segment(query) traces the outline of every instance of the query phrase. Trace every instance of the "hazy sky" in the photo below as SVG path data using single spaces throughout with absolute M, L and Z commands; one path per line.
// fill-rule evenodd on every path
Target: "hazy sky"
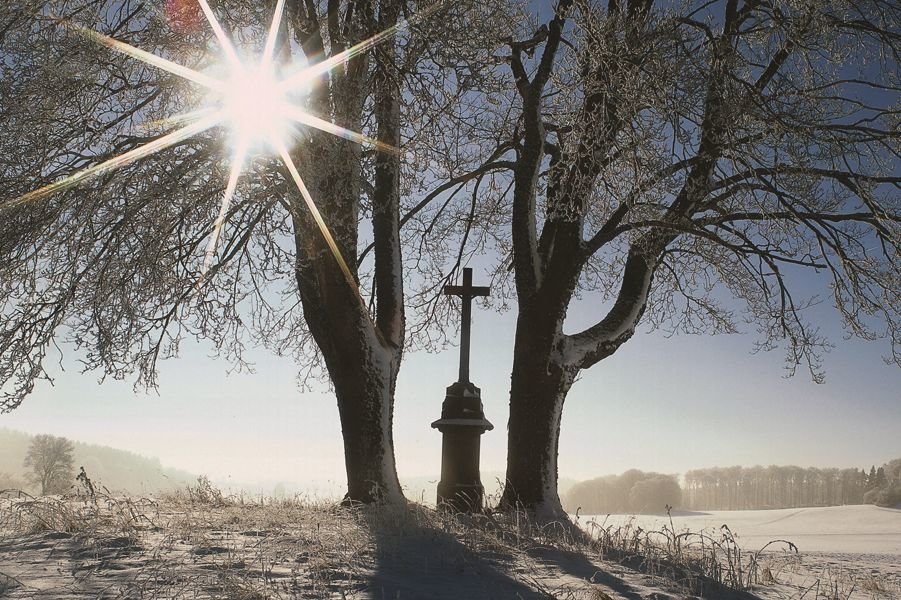
M 751 354 L 754 336 L 666 336 L 641 330 L 613 356 L 584 374 L 569 395 L 564 413 L 559 460 L 561 475 L 581 479 L 635 468 L 673 473 L 713 465 L 796 464 L 803 466 L 867 467 L 901 455 L 901 369 L 884 364 L 886 342 L 845 341 L 833 311 L 817 309 L 836 348 L 826 358 L 827 383 L 817 386 L 803 370 L 790 380 L 783 377 L 782 353 Z M 97 382 L 99 373 L 79 374 L 74 357 L 64 357 L 65 373 L 48 363 L 57 385 L 40 384 L 18 410 L 0 416 L 0 426 L 36 433 L 46 432 L 159 457 L 165 465 L 248 483 L 318 480 L 344 481 L 342 445 L 336 404 L 325 388 L 311 393 L 298 391 L 296 366 L 263 350 L 250 353 L 257 373 L 228 375 L 225 361 L 209 359 L 204 346 L 184 344 L 182 357 L 162 363 L 158 393 L 133 393 L 131 382 Z M 457 348 L 437 354 L 407 354 L 401 371 L 397 392 L 395 430 L 398 470 L 402 476 L 437 476 L 440 466 L 440 434 L 428 425 L 439 416 L 445 388 L 457 377 Z M 482 471 L 503 471 L 506 451 L 505 433 L 515 312 L 500 314 L 478 308 L 474 315 L 472 380 L 481 387 L 486 415 L 497 427 L 482 437 Z M 571 313 L 573 327 L 593 322 L 599 316 L 589 295 Z M 485 281 L 486 273 L 476 268 L 476 285 Z
M 586 373 L 573 387 L 565 407 L 560 448 L 560 475 L 580 479 L 636 468 L 673 473 L 713 465 L 796 464 L 803 466 L 865 467 L 901 455 L 901 369 L 884 364 L 885 342 L 844 341 L 833 317 L 824 323 L 837 347 L 826 357 L 827 383 L 814 385 L 806 371 L 786 380 L 779 352 L 752 355 L 753 336 L 667 336 L 641 331 L 614 355 Z M 209 358 L 201 346 L 186 344 L 182 358 L 162 362 L 159 394 L 133 393 L 131 383 L 110 381 L 98 386 L 96 374 L 79 375 L 75 363 L 68 357 L 54 387 L 42 383 L 17 411 L 0 416 L 0 426 L 36 433 L 48 432 L 159 457 L 165 465 L 208 474 L 216 479 L 259 484 L 331 480 L 338 488 L 344 483 L 342 445 L 336 404 L 327 391 L 299 392 L 294 364 L 262 350 L 252 353 L 257 374 L 227 374 L 227 363 Z M 457 349 L 453 347 L 439 354 L 408 353 L 400 373 L 395 423 L 398 469 L 402 476 L 437 476 L 440 466 L 440 434 L 428 426 L 439 417 L 445 387 L 457 377 Z M 481 387 L 486 413 L 497 429 L 482 436 L 482 471 L 503 471 L 514 313 L 499 314 L 478 307 L 474 312 L 472 380 Z M 586 323 L 593 311 L 589 296 L 572 313 L 572 321 Z M 476 269 L 476 284 L 485 280 L 485 274 Z

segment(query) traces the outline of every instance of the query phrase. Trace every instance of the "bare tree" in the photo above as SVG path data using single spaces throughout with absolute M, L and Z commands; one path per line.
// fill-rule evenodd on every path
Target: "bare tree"
M 116 49 L 123 42 L 207 74 L 217 69 L 208 27 L 189 8 L 163 14 L 136 0 L 20 0 L 0 8 L 0 107 L 0 184 L 6 201 L 0 204 L 0 296 L 4 318 L 0 327 L 0 376 L 3 410 L 15 408 L 45 374 L 43 362 L 49 347 L 61 339 L 86 365 L 116 379 L 137 376 L 139 385 L 154 386 L 158 359 L 176 355 L 184 337 L 205 340 L 241 368 L 245 344 L 262 344 L 296 358 L 304 370 L 325 366 L 336 393 L 344 441 L 349 501 L 402 499 L 395 468 L 392 433 L 395 385 L 407 336 L 400 224 L 416 215 L 418 180 L 453 179 L 473 158 L 472 148 L 452 141 L 467 112 L 454 101 L 485 80 L 479 56 L 503 15 L 482 1 L 423 5 L 430 18 L 418 18 L 415 4 L 401 0 L 289 1 L 279 30 L 275 61 L 286 74 L 306 65 L 330 64 L 308 83 L 304 111 L 333 134 L 313 127 L 296 128 L 285 160 L 258 156 L 238 179 L 230 205 L 220 202 L 230 182 L 226 135 L 215 128 L 181 140 L 140 159 L 80 179 L 77 174 L 171 134 L 175 116 L 205 105 L 196 85 L 95 44 L 99 32 L 104 45 Z M 239 47 L 260 49 L 276 2 L 225 0 L 211 4 Z M 76 186 L 61 185 L 37 197 L 30 190 L 75 176 Z M 397 35 L 382 35 L 359 51 L 358 44 L 409 20 L 414 21 Z M 312 212 L 295 182 L 303 180 L 322 218 Z M 355 131 L 375 139 L 365 147 L 355 142 Z M 415 332 L 429 329 L 417 319 Z
M 559 428 L 564 401 L 580 372 L 611 356 L 644 323 L 650 329 L 696 333 L 737 332 L 743 320 L 758 329 L 761 349 L 784 348 L 790 373 L 803 364 L 818 382 L 822 378 L 820 356 L 827 343 L 809 320 L 807 309 L 817 302 L 816 285 L 828 292 L 849 333 L 865 339 L 887 338 L 892 348 L 888 360 L 901 365 L 901 260 L 901 203 L 899 199 L 899 49 L 901 45 L 901 6 L 880 0 L 730 0 L 655 4 L 652 0 L 614 1 L 560 0 L 550 21 L 509 43 L 516 122 L 510 245 L 518 308 L 510 403 L 507 482 L 501 505 L 530 507 L 556 516 L 561 509 L 556 487 Z M 582 331 L 566 331 L 566 315 L 575 297 L 586 292 L 597 305 L 596 322 Z
M 41 495 L 62 493 L 68 489 L 74 481 L 74 465 L 73 460 L 74 444 L 68 439 L 45 434 L 34 436 L 31 442 L 23 464 L 27 471 L 26 478 L 31 484 L 40 488 Z

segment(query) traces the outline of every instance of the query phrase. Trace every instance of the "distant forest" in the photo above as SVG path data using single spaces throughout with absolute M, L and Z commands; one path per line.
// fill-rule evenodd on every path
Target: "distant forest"
M 878 504 L 891 507 L 901 502 L 901 458 L 893 460 L 878 468 L 872 466 L 869 471 L 855 469 L 821 468 L 803 468 L 795 466 L 741 467 L 716 468 L 692 470 L 686 473 L 683 494 L 685 508 L 696 510 L 730 510 L 824 506 L 852 504 Z
M 103 446 L 74 442 L 74 463 L 76 470 L 83 466 L 89 476 L 97 486 L 104 486 L 112 492 L 142 495 L 174 490 L 196 481 L 196 476 L 184 471 L 163 467 L 158 459 L 145 457 L 131 452 Z M 32 439 L 29 434 L 0 427 L 0 489 L 14 488 L 32 492 L 36 491 L 26 484 L 25 470 L 23 462 Z
M 566 512 L 575 513 L 580 507 L 582 513 L 591 514 L 620 513 L 657 513 L 664 512 L 666 506 L 677 507 L 682 506 L 682 491 L 676 476 L 657 473 L 648 473 L 633 469 L 619 475 L 611 475 L 577 483 L 561 498 Z
M 901 457 L 869 470 L 826 468 L 804 468 L 793 466 L 716 467 L 686 472 L 681 486 L 677 476 L 631 470 L 619 475 L 601 477 L 575 484 L 563 497 L 564 508 L 571 513 L 579 509 L 586 514 L 627 513 L 663 513 L 667 506 L 688 510 L 742 510 L 829 506 L 849 504 L 874 504 L 891 507 L 901 505 Z

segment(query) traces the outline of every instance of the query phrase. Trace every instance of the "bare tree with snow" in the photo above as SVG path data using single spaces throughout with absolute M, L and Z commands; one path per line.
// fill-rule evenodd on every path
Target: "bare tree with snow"
M 177 355 L 183 338 L 201 339 L 238 366 L 244 366 L 244 345 L 257 343 L 297 358 L 303 370 L 324 366 L 336 393 L 344 442 L 349 501 L 401 500 L 391 430 L 395 386 L 407 337 L 400 215 L 416 204 L 421 181 L 453 176 L 472 159 L 472 149 L 454 142 L 465 113 L 457 100 L 489 76 L 480 70 L 486 41 L 501 29 L 503 11 L 485 2 L 409 3 L 402 0 L 301 2 L 231 0 L 149 4 L 132 0 L 20 0 L 0 7 L 0 190 L 0 377 L 2 410 L 15 409 L 45 374 L 44 361 L 54 344 L 73 353 L 87 368 L 117 379 L 135 377 L 142 386 L 155 385 L 158 359 Z M 201 128 L 206 100 L 203 85 L 216 89 L 216 66 L 231 43 L 242 52 L 259 53 L 264 39 L 273 39 L 273 61 L 285 75 L 327 64 L 304 84 L 300 122 L 281 157 L 264 154 L 248 161 L 239 178 L 229 172 L 229 133 L 213 128 L 170 141 L 178 126 Z M 269 98 L 225 99 L 225 109 L 266 120 Z M 219 54 L 203 15 L 222 24 Z M 274 11 L 284 6 L 284 19 L 265 36 Z M 318 206 L 319 216 L 311 210 L 306 195 Z
M 802 364 L 819 381 L 825 341 L 807 317 L 817 284 L 827 290 L 849 333 L 865 339 L 887 338 L 892 362 L 901 365 L 901 202 L 899 198 L 899 50 L 901 46 L 901 6 L 880 0 L 733 0 L 686 2 L 560 0 L 549 21 L 509 42 L 509 63 L 515 110 L 512 206 L 509 243 L 518 309 L 510 404 L 508 459 L 503 506 L 526 506 L 553 516 L 561 512 L 556 483 L 559 430 L 564 401 L 580 373 L 615 353 L 640 327 L 689 332 L 734 332 L 745 320 L 759 331 L 761 348 L 784 348 L 790 372 Z M 576 296 L 587 292 L 596 304 L 596 323 L 580 331 L 567 331 L 566 315 Z

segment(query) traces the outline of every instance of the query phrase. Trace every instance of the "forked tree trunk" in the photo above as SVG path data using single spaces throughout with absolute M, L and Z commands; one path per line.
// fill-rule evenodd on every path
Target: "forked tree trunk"
M 293 214 L 297 254 L 296 274 L 305 320 L 322 354 L 335 389 L 341 422 L 348 487 L 345 502 L 400 502 L 404 500 L 396 472 L 392 427 L 395 387 L 404 341 L 404 319 L 399 230 L 400 156 L 379 154 L 375 160 L 375 182 L 372 194 L 375 267 L 376 323 L 360 297 L 356 265 L 363 170 L 360 145 L 322 133 L 313 135 L 301 149 L 298 163 L 306 166 L 305 175 L 337 248 L 330 248 L 309 210 L 298 202 Z M 352 131 L 362 131 L 365 98 L 372 95 L 378 140 L 392 147 L 400 146 L 399 91 L 394 83 L 394 46 L 384 44 L 375 63 L 377 76 L 371 78 L 367 54 L 348 60 L 345 65 L 331 70 L 331 87 L 320 86 L 314 105 L 323 114 L 331 114 L 336 124 Z M 381 31 L 395 24 L 401 4 L 392 0 L 378 3 L 378 23 L 365 11 L 346 10 L 349 18 L 361 19 L 364 31 L 376 25 Z M 332 17 L 342 12 L 336 3 L 329 2 L 329 43 L 332 55 L 345 49 L 347 27 L 340 33 Z
M 403 336 L 403 289 L 389 289 L 381 282 L 400 265 L 391 264 L 391 258 L 399 255 L 397 236 L 386 235 L 381 220 L 376 232 L 378 311 L 383 330 L 373 320 L 361 297 L 356 278 L 357 235 L 360 177 L 359 147 L 347 141 L 328 142 L 317 150 L 333 150 L 309 155 L 318 170 L 311 170 L 308 177 L 344 265 L 343 269 L 306 207 L 300 207 L 294 214 L 297 257 L 296 274 L 305 320 L 321 352 L 335 390 L 342 430 L 348 488 L 344 501 L 366 503 L 379 502 L 396 503 L 404 500 L 396 472 L 392 430 L 395 384 L 402 356 Z M 380 218 L 390 223 L 397 220 L 396 207 L 380 205 L 396 202 L 397 173 L 383 176 L 379 183 L 392 189 L 381 190 L 379 209 L 388 213 Z M 392 174 L 392 164 L 378 166 L 377 171 Z
M 552 20 L 531 40 L 511 43 L 510 65 L 522 104 L 522 143 L 515 162 L 511 231 L 513 263 L 519 307 L 511 388 L 507 480 L 501 508 L 522 507 L 549 518 L 564 515 L 557 491 L 557 455 L 561 416 L 565 398 L 577 374 L 615 352 L 632 334 L 646 303 L 654 264 L 673 234 L 646 234 L 633 243 L 626 262 L 621 290 L 608 314 L 592 326 L 574 335 L 564 335 L 562 325 L 589 256 L 614 239 L 631 205 L 626 201 L 610 213 L 608 221 L 588 240 L 584 239 L 586 216 L 606 159 L 616 154 L 619 132 L 631 117 L 623 111 L 616 94 L 610 94 L 601 87 L 584 97 L 577 132 L 572 133 L 573 146 L 557 134 L 554 144 L 548 144 L 543 100 L 553 72 L 556 55 L 564 40 L 566 15 L 574 2 L 559 1 Z M 640 63 L 629 58 L 644 41 L 641 32 L 650 13 L 644 2 L 628 2 L 628 18 L 609 20 L 614 28 L 625 25 L 622 60 L 609 63 L 598 69 L 599 82 L 613 81 L 633 70 L 640 70 Z M 543 45 L 539 66 L 531 77 L 521 54 L 533 54 L 536 45 Z M 544 220 L 539 229 L 539 181 L 546 178 Z M 703 182 L 705 173 L 697 172 L 697 179 Z

